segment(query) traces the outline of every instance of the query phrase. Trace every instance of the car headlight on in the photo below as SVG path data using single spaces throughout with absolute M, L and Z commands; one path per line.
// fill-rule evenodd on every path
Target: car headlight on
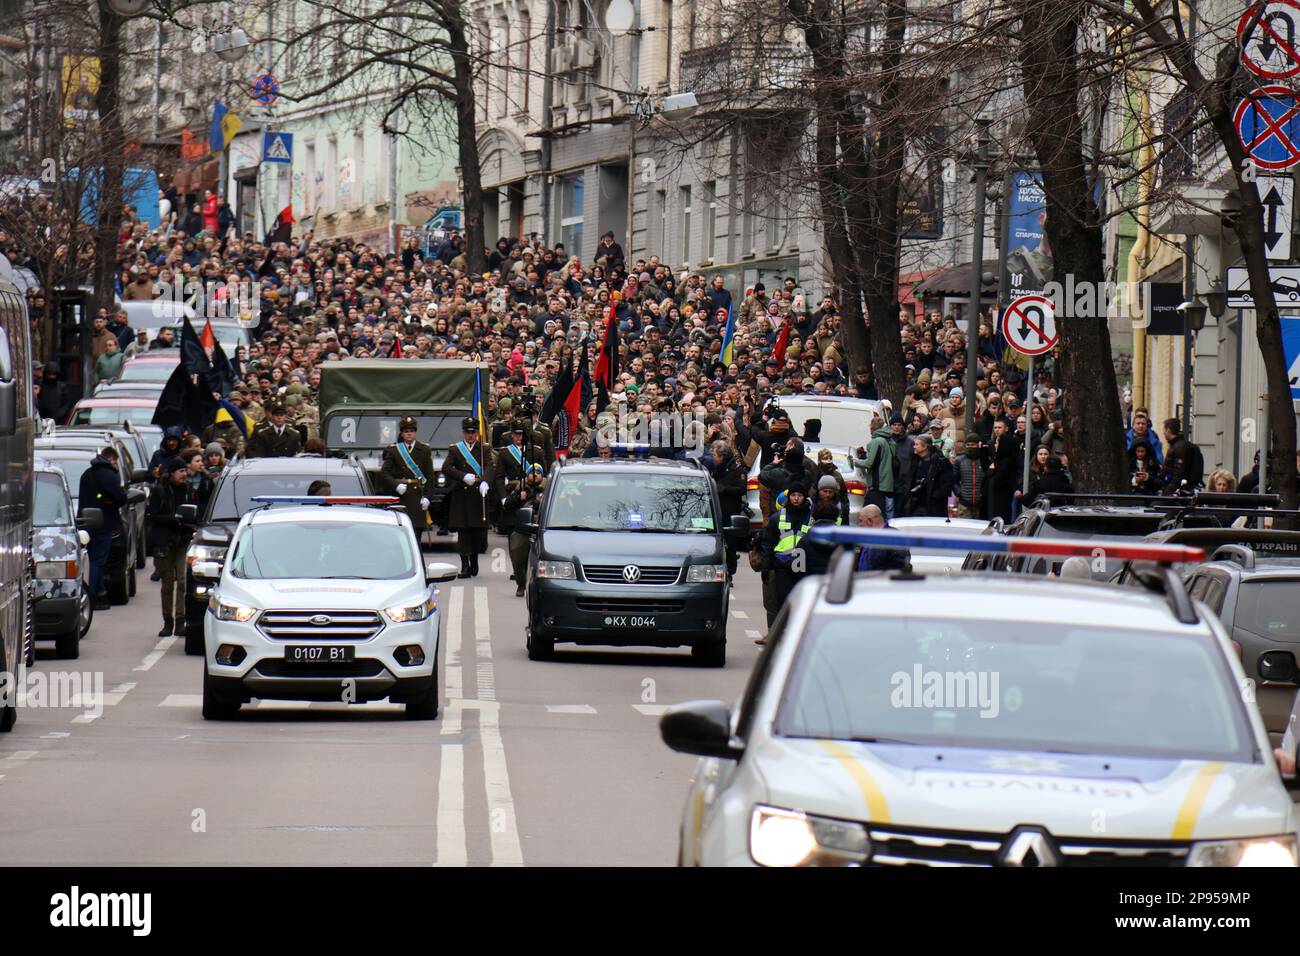
M 1297 867 L 1297 837 L 1293 834 L 1250 839 L 1194 843 L 1187 866 L 1208 867 Z
M 209 600 L 209 606 L 219 621 L 226 621 L 247 622 L 257 614 L 257 609 L 249 606 L 218 599 L 214 597 Z
M 706 583 L 721 582 L 726 580 L 726 566 L 718 564 L 689 565 L 687 576 L 687 583 Z
M 435 606 L 433 598 L 429 597 L 422 603 L 410 606 L 397 606 L 386 608 L 385 613 L 393 623 L 401 623 L 425 620 L 432 612 Z
M 186 561 L 188 566 L 193 568 L 196 562 L 218 562 L 225 560 L 228 550 L 227 546 L 218 546 L 199 544 L 191 544 L 186 551 Z
M 538 578 L 549 579 L 575 579 L 576 575 L 574 563 L 567 561 L 560 561 L 542 560 L 537 563 L 536 573 Z
M 62 561 L 43 561 L 35 563 L 35 575 L 37 579 L 57 580 L 78 578 L 79 570 L 77 559 Z
M 797 811 L 759 805 L 753 809 L 750 831 L 750 855 L 758 865 L 772 867 L 817 866 L 833 867 L 859 865 L 866 862 L 871 852 L 870 840 L 865 827 L 861 824 L 810 815 Z

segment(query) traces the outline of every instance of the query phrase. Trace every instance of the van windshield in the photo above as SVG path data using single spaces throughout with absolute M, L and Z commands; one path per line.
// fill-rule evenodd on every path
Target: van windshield
M 586 474 L 561 473 L 557 476 L 546 520 L 546 528 L 551 530 L 572 529 L 582 530 L 684 533 L 713 533 L 716 529 L 708 479 L 700 476 L 628 476 L 614 473 Z

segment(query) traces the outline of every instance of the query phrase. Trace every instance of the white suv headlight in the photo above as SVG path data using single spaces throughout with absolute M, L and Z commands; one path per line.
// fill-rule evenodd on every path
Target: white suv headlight
M 1208 867 L 1297 867 L 1297 837 L 1293 834 L 1237 840 L 1194 843 L 1187 866 Z
M 538 560 L 536 573 L 538 578 L 549 579 L 575 579 L 576 575 L 574 563 L 567 561 Z
M 800 811 L 758 805 L 753 809 L 750 832 L 750 854 L 755 863 L 767 867 L 828 866 L 833 867 L 859 865 L 867 861 L 871 851 L 871 843 L 865 827 L 861 824 L 808 815 Z
M 218 620 L 227 621 L 247 622 L 257 614 L 258 610 L 253 607 L 223 600 L 212 597 L 209 602 L 209 607 L 214 613 Z
M 431 614 L 436 605 L 433 598 L 429 597 L 422 603 L 410 606 L 395 606 L 386 608 L 384 612 L 394 624 L 424 620 Z
M 726 566 L 717 564 L 689 565 L 687 576 L 687 583 L 709 583 L 722 582 L 726 580 Z

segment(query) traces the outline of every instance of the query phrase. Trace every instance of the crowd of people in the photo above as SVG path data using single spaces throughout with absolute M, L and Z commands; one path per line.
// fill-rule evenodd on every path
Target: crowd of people
M 561 244 L 502 237 L 487 254 L 487 272 L 469 274 L 464 237 L 453 230 L 432 249 L 411 238 L 390 255 L 348 239 L 316 240 L 309 230 L 297 242 L 264 242 L 237 232 L 208 196 L 197 208 L 179 196 L 173 202 L 187 214 L 153 230 L 128 211 L 120 237 L 119 295 L 125 300 L 145 300 L 172 286 L 255 287 L 259 321 L 251 346 L 232 357 L 236 380 L 209 426 L 166 460 L 151 463 L 159 481 L 169 483 L 235 455 L 322 453 L 317 396 L 323 363 L 370 356 L 477 360 L 490 366 L 493 387 L 485 402 L 493 449 L 508 445 L 518 420 L 544 474 L 558 455 L 608 453 L 592 438 L 603 427 L 672 412 L 705 422 L 701 453 L 729 513 L 745 513 L 748 472 L 759 461 L 760 508 L 768 533 L 758 537 L 750 563 L 768 572 L 816 520 L 847 521 L 847 480 L 860 480 L 867 490 L 863 522 L 923 514 L 1011 520 L 1023 500 L 1072 489 L 1068 448 L 1051 355 L 1040 362 L 1032 393 L 1019 366 L 998 353 L 990 321 L 980 320 L 976 393 L 965 394 L 966 339 L 954 316 L 903 307 L 900 313 L 907 388 L 897 407 L 888 402 L 863 427 L 861 445 L 848 451 L 857 475 L 843 475 L 827 455 L 804 455 L 805 434 L 795 434 L 778 401 L 783 396 L 809 393 L 877 399 L 873 381 L 849 379 L 839 311 L 831 295 L 810 302 L 794 277 L 731 289 L 723 276 L 678 270 L 654 255 L 629 260 L 611 233 L 603 235 L 590 256 Z M 1132 469 L 1131 492 L 1174 493 L 1200 483 L 1197 452 L 1172 421 L 1157 438 L 1145 409 L 1137 409 L 1125 441 Z M 592 399 L 564 436 L 537 412 L 564 370 L 595 365 L 609 316 L 617 326 L 617 361 L 605 404 Z M 105 309 L 94 321 L 91 344 L 96 378 L 111 381 L 134 354 L 174 344 L 129 327 L 124 313 Z M 74 400 L 53 363 L 42 370 L 40 408 L 59 420 Z M 529 475 L 505 468 L 514 483 L 493 499 L 527 496 Z M 497 527 L 510 531 L 512 506 L 495 508 Z M 974 429 L 965 427 L 969 403 L 974 403 Z

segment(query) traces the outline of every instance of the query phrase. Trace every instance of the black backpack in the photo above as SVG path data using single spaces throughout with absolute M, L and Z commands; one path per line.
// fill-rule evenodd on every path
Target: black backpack
M 1187 470 L 1187 487 L 1191 489 L 1203 487 L 1204 481 L 1205 465 L 1203 453 L 1199 445 L 1189 440 L 1191 452 L 1188 459 Z

